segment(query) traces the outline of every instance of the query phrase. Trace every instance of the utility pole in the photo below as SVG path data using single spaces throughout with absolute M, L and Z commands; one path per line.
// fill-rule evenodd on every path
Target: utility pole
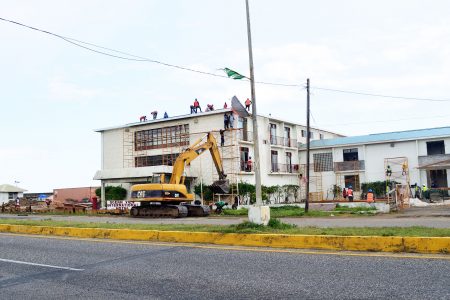
M 252 110 L 253 137 L 254 151 L 254 166 L 255 178 L 256 200 L 256 205 L 261 207 L 262 203 L 261 183 L 260 162 L 258 136 L 257 116 L 255 92 L 254 77 L 253 59 L 252 50 L 251 33 L 250 22 L 249 7 L 248 0 L 246 0 L 247 29 L 249 57 L 250 75 L 251 92 Z
M 309 199 L 310 175 L 310 82 L 308 77 L 306 86 L 307 94 L 307 110 L 306 108 L 307 114 L 307 136 L 306 167 L 306 195 L 305 208 L 305 212 L 308 212 L 309 208 Z

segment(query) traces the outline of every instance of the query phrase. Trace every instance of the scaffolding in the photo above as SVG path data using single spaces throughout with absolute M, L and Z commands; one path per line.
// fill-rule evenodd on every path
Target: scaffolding
M 238 139 L 239 133 L 241 129 L 231 128 L 224 131 L 224 146 L 220 145 L 219 148 L 221 155 L 224 172 L 226 174 L 230 184 L 230 190 L 228 194 L 218 194 L 214 195 L 214 200 L 221 200 L 230 203 L 235 203 L 235 197 L 239 195 L 238 185 L 239 183 L 239 174 L 241 170 L 240 157 L 240 145 Z M 213 181 L 220 180 L 216 170 L 214 165 L 212 165 L 212 173 L 211 177 Z M 220 131 L 216 140 L 220 142 Z M 214 132 L 215 135 L 217 132 Z
M 314 172 L 314 163 L 310 163 L 309 194 L 309 200 L 312 202 L 322 201 L 324 200 L 322 172 Z M 306 199 L 306 185 L 308 180 L 306 177 L 306 164 L 299 164 L 299 194 L 301 200 Z
M 386 186 L 387 200 L 390 205 L 393 209 L 402 209 L 410 206 L 409 199 L 411 197 L 410 182 L 410 176 L 408 158 L 406 157 L 395 157 L 393 158 L 385 158 L 384 162 L 384 166 L 386 181 Z

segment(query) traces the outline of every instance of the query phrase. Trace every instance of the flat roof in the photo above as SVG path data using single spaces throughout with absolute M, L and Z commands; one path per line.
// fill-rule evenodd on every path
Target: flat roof
M 310 146 L 312 148 L 328 148 L 338 146 L 350 145 L 378 143 L 402 141 L 406 141 L 420 139 L 441 137 L 450 136 L 450 126 L 448 127 L 443 127 L 420 129 L 393 132 L 381 133 L 357 136 L 346 137 L 330 139 L 316 140 L 311 141 Z M 299 148 L 306 148 L 306 145 L 303 145 Z

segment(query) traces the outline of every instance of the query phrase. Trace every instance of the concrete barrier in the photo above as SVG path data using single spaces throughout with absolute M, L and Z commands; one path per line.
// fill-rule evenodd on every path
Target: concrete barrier
M 0 224 L 0 232 L 41 235 L 50 235 L 83 238 L 95 238 L 121 240 L 150 241 L 166 242 L 195 243 L 241 246 L 285 248 L 306 249 L 339 250 L 358 251 L 395 252 L 429 253 L 437 253 L 446 254 L 450 253 L 450 237 L 407 237 L 355 236 L 313 235 L 262 234 L 213 233 L 202 232 L 168 231 L 141 230 L 123 229 L 81 228 L 16 225 Z

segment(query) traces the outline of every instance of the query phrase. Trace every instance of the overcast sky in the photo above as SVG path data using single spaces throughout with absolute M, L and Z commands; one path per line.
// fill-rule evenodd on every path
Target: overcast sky
M 450 99 L 450 1 L 361 1 L 311 1 L 283 0 L 276 1 L 254 0 L 250 2 L 256 80 L 303 85 L 309 76 L 311 80 L 312 125 L 347 135 L 354 135 L 450 125 L 450 102 L 416 101 L 375 97 L 318 90 L 317 87 L 417 98 Z M 202 105 L 212 103 L 219 107 L 234 95 L 243 100 L 250 96 L 249 83 L 192 73 L 147 62 L 126 61 L 90 52 L 49 35 L 0 21 L 0 95 L 1 99 L 0 184 L 20 181 L 19 186 L 33 192 L 46 192 L 56 188 L 99 185 L 91 179 L 100 166 L 100 134 L 93 129 L 130 123 L 154 110 L 167 111 L 170 116 L 188 113 L 192 100 L 197 97 Z M 228 67 L 248 76 L 248 57 L 244 0 L 114 1 L 36 1 L 0 0 L 0 17 L 17 21 L 62 35 L 137 55 L 221 75 L 219 68 Z M 303 88 L 256 85 L 256 94 L 259 113 L 305 124 L 305 92 Z

